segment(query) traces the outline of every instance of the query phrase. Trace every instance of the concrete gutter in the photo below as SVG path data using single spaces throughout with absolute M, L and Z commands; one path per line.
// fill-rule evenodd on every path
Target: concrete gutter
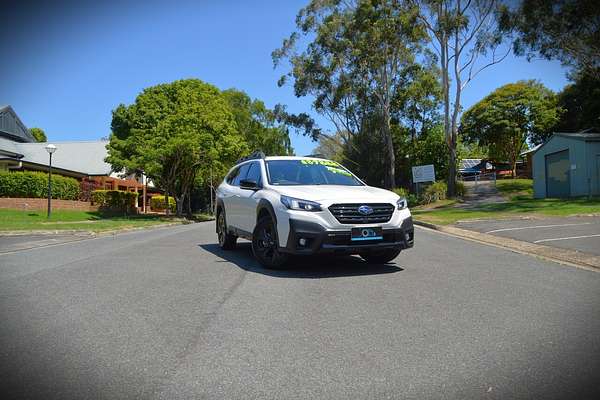
M 468 240 L 507 249 L 518 253 L 535 256 L 542 259 L 589 270 L 600 272 L 600 256 L 593 255 L 573 250 L 564 249 L 537 244 L 511 239 L 459 228 L 452 226 L 447 226 L 437 225 L 417 220 L 413 220 L 414 224 L 420 226 L 453 236 Z

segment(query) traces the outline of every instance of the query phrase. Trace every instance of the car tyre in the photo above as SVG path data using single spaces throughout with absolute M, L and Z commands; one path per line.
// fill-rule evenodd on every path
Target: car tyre
M 282 269 L 288 260 L 288 255 L 279 251 L 277 233 L 275 224 L 271 217 L 266 217 L 260 218 L 253 232 L 252 239 L 252 249 L 255 257 L 261 265 L 269 269 Z
M 367 252 L 359 254 L 367 263 L 372 264 L 385 264 L 391 261 L 397 257 L 400 253 L 402 249 L 386 249 L 382 250 L 374 250 Z
M 230 250 L 235 249 L 236 246 L 237 236 L 230 234 L 227 230 L 227 226 L 225 216 L 225 211 L 219 211 L 217 218 L 217 230 L 218 242 L 221 249 L 226 250 Z

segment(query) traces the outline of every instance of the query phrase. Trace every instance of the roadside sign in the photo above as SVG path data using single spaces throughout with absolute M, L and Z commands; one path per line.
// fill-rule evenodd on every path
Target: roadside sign
M 435 175 L 434 166 L 430 164 L 431 165 L 427 165 L 417 166 L 412 167 L 412 171 L 413 183 L 430 182 L 435 182 Z

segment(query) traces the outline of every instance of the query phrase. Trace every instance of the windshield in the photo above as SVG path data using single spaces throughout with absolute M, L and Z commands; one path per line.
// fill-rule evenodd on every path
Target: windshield
M 323 160 L 301 159 L 302 160 L 274 160 L 266 161 L 269 183 L 272 185 L 333 185 L 356 186 L 364 185 L 346 169 L 338 163 L 327 160 Z

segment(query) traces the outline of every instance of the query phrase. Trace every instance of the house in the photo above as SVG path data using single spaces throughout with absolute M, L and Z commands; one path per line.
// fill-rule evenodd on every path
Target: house
M 555 197 L 600 196 L 600 133 L 577 132 L 579 133 L 554 133 L 550 139 L 536 149 L 533 155 L 533 179 L 534 197 L 538 198 Z
M 78 141 L 52 142 L 58 147 L 52 158 L 52 167 L 53 173 L 74 178 L 80 181 L 83 195 L 89 195 L 90 190 L 100 189 L 132 191 L 139 193 L 140 203 L 146 205 L 151 192 L 157 192 L 151 183 L 144 185 L 144 177 L 140 175 L 123 176 L 112 171 L 111 165 L 104 161 L 108 153 L 106 147 L 109 142 L 102 140 L 94 141 Z M 49 155 L 45 148 L 48 143 L 38 143 L 10 106 L 0 107 L 0 170 L 19 171 L 48 171 Z
M 468 179 L 474 177 L 482 177 L 487 174 L 489 179 L 490 174 L 494 173 L 496 177 L 501 177 L 512 176 L 512 164 L 505 162 L 500 162 L 492 160 L 480 159 L 462 159 L 460 163 L 458 174 L 464 179 Z M 517 175 L 521 176 L 526 174 L 524 162 L 518 160 L 516 165 L 517 169 Z
M 525 177 L 530 179 L 533 178 L 533 156 L 537 150 L 541 147 L 542 143 L 537 145 L 531 148 L 520 153 L 520 157 L 525 160 Z

